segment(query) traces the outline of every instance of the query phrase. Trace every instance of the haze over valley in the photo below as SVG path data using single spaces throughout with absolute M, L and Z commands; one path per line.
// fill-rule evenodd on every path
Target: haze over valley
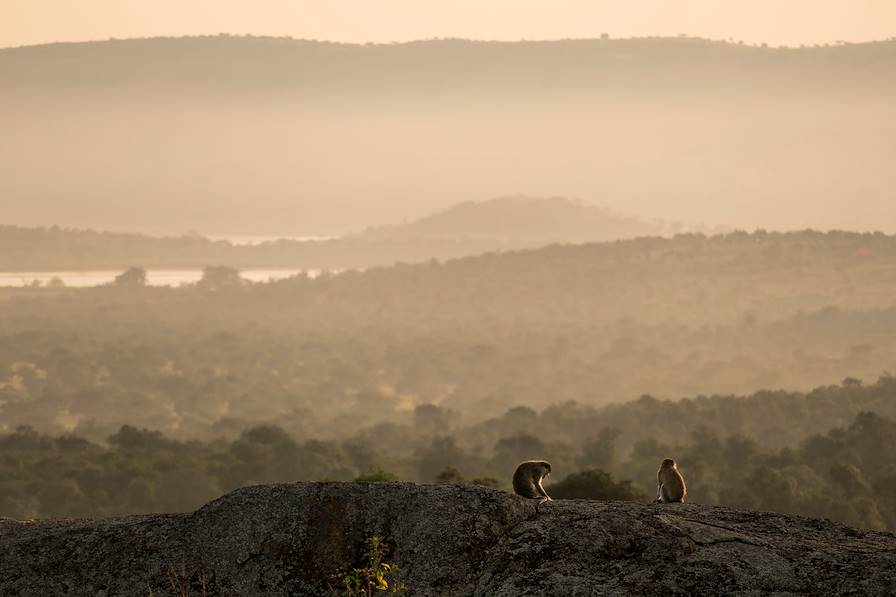
M 435 40 L 393 45 L 358 45 L 275 38 L 214 36 L 56 44 L 0 50 L 0 126 L 0 221 L 31 227 L 47 225 L 151 234 L 336 235 L 423 217 L 461 202 L 518 194 L 570 197 L 636 217 L 731 228 L 896 230 L 893 212 L 896 41 L 834 46 L 778 49 L 686 38 L 581 40 L 509 43 Z
M 823 517 L 866 529 L 896 529 L 896 38 L 820 38 L 825 30 L 858 31 L 826 5 L 812 5 L 814 34 L 787 47 L 684 35 L 570 38 L 506 41 L 445 38 L 389 43 L 336 42 L 269 35 L 197 35 L 48 43 L 0 50 L 0 518 L 90 517 L 193 510 L 224 493 L 247 485 L 300 481 L 472 484 L 510 491 L 512 472 L 521 461 L 544 459 L 554 468 L 546 490 L 557 497 L 651 502 L 660 463 L 673 456 L 688 484 L 688 508 L 706 505 Z M 140 3 L 85 4 L 111 22 Z M 780 23 L 794 22 L 792 4 L 773 10 L 758 0 Z M 217 17 L 232 15 L 236 5 L 223 3 Z M 178 6 L 158 0 L 157 15 Z M 342 39 L 356 40 L 347 18 Z M 522 12 L 503 14 L 500 29 Z

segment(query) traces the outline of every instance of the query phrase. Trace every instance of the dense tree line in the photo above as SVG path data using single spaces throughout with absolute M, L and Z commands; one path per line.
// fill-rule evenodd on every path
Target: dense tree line
M 251 427 L 233 441 L 174 441 L 157 432 L 124 426 L 101 445 L 73 435 L 47 436 L 25 427 L 0 436 L 0 516 L 18 517 L 103 516 L 142 512 L 191 510 L 225 492 L 247 484 L 321 480 L 387 481 L 400 478 L 428 482 L 457 483 L 470 482 L 507 489 L 515 463 L 537 454 L 552 460 L 556 480 L 546 488 L 556 498 L 616 499 L 646 501 L 654 494 L 655 472 L 660 461 L 674 453 L 689 484 L 689 501 L 831 518 L 854 526 L 896 530 L 896 421 L 868 412 L 859 414 L 849 425 L 811 436 L 794 448 L 770 449 L 760 439 L 738 434 L 724 437 L 703 426 L 671 443 L 649 439 L 641 440 L 624 456 L 614 450 L 619 429 L 606 428 L 588 444 L 545 443 L 531 435 L 502 436 L 488 452 L 462 449 L 453 435 L 426 438 L 410 428 L 373 428 L 343 441 L 298 440 L 275 426 Z M 406 452 L 392 452 L 397 442 L 404 442 Z

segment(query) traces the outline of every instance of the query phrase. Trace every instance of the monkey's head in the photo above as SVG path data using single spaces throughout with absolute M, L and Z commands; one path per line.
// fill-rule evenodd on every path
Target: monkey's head
M 662 467 L 667 468 L 675 468 L 677 463 L 673 460 L 675 459 L 668 458 L 664 459 L 662 463 Z
M 537 461 L 537 464 L 541 467 L 542 471 L 542 476 L 547 477 L 551 472 L 551 466 L 549 462 L 543 461 Z

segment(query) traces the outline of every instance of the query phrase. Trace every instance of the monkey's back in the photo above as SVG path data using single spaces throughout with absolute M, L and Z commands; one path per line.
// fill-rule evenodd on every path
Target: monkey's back
M 541 497 L 537 492 L 535 488 L 535 481 L 534 476 L 527 463 L 523 463 L 517 467 L 513 476 L 512 481 L 514 492 L 518 495 L 528 498 L 536 498 Z
M 684 502 L 687 491 L 684 479 L 680 472 L 675 468 L 670 468 L 666 469 L 661 469 L 658 476 L 662 477 L 661 486 L 662 497 L 664 502 Z

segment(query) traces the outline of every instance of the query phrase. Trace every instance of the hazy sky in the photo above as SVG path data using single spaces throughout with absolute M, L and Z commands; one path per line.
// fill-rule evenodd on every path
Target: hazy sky
M 238 34 L 275 35 L 357 42 L 370 41 L 385 42 L 437 37 L 456 37 L 511 40 L 593 37 L 605 32 L 614 37 L 690 34 L 705 37 L 791 45 L 881 39 L 896 36 L 896 0 L 552 0 L 275 0 L 0 0 L 0 47 L 53 42 L 153 36 L 209 34 L 223 32 Z

